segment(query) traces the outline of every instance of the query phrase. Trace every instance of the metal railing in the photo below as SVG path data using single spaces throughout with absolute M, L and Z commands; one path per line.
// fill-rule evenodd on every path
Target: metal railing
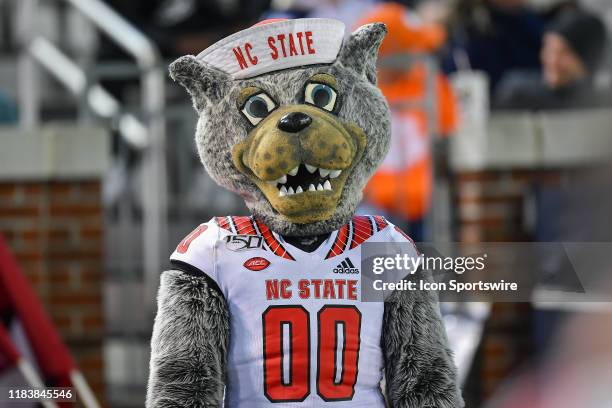
M 120 103 L 99 84 L 91 80 L 86 71 L 64 53 L 54 44 L 37 31 L 37 13 L 41 0 L 19 0 L 17 12 L 18 37 L 20 44 L 18 88 L 20 96 L 20 109 L 21 127 L 36 128 L 40 123 L 40 94 L 39 67 L 43 69 L 54 77 L 73 94 L 88 105 L 89 109 L 99 117 L 112 120 L 127 143 L 141 152 L 143 159 L 142 199 L 143 211 L 143 257 L 145 290 L 153 295 L 157 287 L 159 273 L 162 269 L 161 255 L 166 251 L 165 239 L 167 228 L 167 179 L 165 152 L 166 129 L 164 113 L 165 107 L 165 71 L 160 54 L 156 45 L 123 17 L 102 1 L 98 0 L 42 0 L 49 1 L 62 2 L 76 10 L 98 29 L 133 58 L 138 68 L 141 90 L 140 96 L 142 109 L 141 117 L 124 112 Z
M 418 98 L 409 98 L 391 102 L 390 107 L 392 111 L 423 111 L 426 119 L 426 129 L 430 154 L 433 156 L 440 134 L 438 123 L 438 109 L 437 78 L 439 71 L 438 63 L 431 54 L 423 53 L 412 53 L 404 52 L 380 57 L 378 58 L 378 67 L 380 68 L 406 72 L 419 65 L 424 68 L 424 91 L 422 96 Z M 432 204 L 424 216 L 424 241 L 448 240 L 449 232 L 448 208 L 446 208 L 447 198 L 446 186 L 439 180 L 435 180 L 439 177 L 435 172 L 436 166 L 432 165 L 431 171 L 434 182 L 431 199 L 425 198 L 425 208 Z M 398 205 L 402 205 L 402 201 L 398 201 Z

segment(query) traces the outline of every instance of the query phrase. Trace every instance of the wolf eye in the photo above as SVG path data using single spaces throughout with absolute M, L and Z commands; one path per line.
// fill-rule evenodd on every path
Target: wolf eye
M 250 122 L 254 126 L 258 124 L 264 118 L 276 107 L 275 103 L 269 96 L 262 92 L 252 96 L 247 100 L 242 109 L 242 112 Z
M 328 111 L 333 111 L 335 107 L 337 96 L 336 91 L 331 87 L 327 85 L 319 83 L 310 83 L 306 85 L 305 94 L 305 103 L 311 104 Z

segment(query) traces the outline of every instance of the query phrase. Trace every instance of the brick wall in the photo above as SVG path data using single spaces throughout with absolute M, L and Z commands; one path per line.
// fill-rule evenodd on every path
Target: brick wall
M 532 187 L 539 185 L 553 186 L 562 191 L 576 176 L 581 181 L 586 179 L 582 171 L 590 167 L 609 162 L 612 143 L 609 130 L 612 124 L 612 116 L 607 109 L 554 112 L 493 112 L 484 123 L 477 117 L 463 121 L 456 136 L 450 139 L 449 159 L 455 176 L 452 184 L 456 240 L 469 243 L 488 242 L 528 242 L 534 239 L 532 228 L 536 218 Z M 466 406 L 476 407 L 499 388 L 500 384 L 532 356 L 534 349 L 534 326 L 532 322 L 533 311 L 530 304 L 508 304 L 494 304 L 468 383 L 473 391 Z M 479 105 L 461 107 L 464 112 L 481 112 Z M 478 98 L 463 98 L 462 103 L 478 103 Z M 471 92 L 465 87 L 464 92 Z
M 6 237 L 28 278 L 37 292 L 93 390 L 101 398 L 103 394 L 103 370 L 102 345 L 104 322 L 102 311 L 102 214 L 100 194 L 100 182 L 96 180 L 84 181 L 16 182 L 0 181 L 0 232 Z
M 526 242 L 534 239 L 528 227 L 530 215 L 527 206 L 533 185 L 545 183 L 559 183 L 563 176 L 562 172 L 554 170 L 515 170 L 504 170 L 463 171 L 456 174 L 454 186 L 457 233 L 457 240 L 468 243 L 489 242 Z M 532 307 L 526 303 L 500 303 L 493 305 L 491 315 L 486 325 L 485 331 L 478 355 L 482 359 L 478 362 L 476 375 L 480 395 L 472 396 L 476 403 L 489 397 L 513 373 L 530 357 L 533 349 L 532 323 L 531 325 Z
M 483 171 L 460 172 L 456 177 L 455 190 L 457 206 L 456 210 L 458 225 L 458 241 L 470 243 L 485 242 L 523 242 L 531 240 L 530 232 L 525 227 L 528 221 L 525 212 L 526 199 L 534 185 L 544 183 L 559 183 L 563 175 L 559 170 L 491 170 Z

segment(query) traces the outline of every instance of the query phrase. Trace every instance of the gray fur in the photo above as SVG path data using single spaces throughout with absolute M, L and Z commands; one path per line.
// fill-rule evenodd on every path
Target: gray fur
M 226 74 L 202 62 L 198 62 L 194 56 L 188 55 L 180 58 L 173 62 L 169 67 L 171 78 L 182 85 L 192 97 L 194 108 L 197 112 L 201 112 L 204 107 L 208 104 L 218 103 L 225 95 L 230 86 L 231 78 Z
M 303 67 L 275 72 L 249 79 L 229 81 L 224 74 L 199 62 L 192 56 L 183 57 L 174 62 L 170 68 L 172 77 L 185 86 L 193 98 L 199 117 L 196 133 L 196 142 L 202 163 L 213 179 L 219 184 L 241 195 L 254 215 L 260 218 L 272 229 L 281 234 L 291 236 L 307 236 L 323 234 L 336 230 L 349 221 L 362 197 L 362 189 L 388 151 L 390 135 L 390 118 L 387 102 L 375 84 L 375 72 L 376 54 L 386 32 L 384 24 L 377 23 L 361 27 L 343 44 L 339 57 L 333 64 Z M 337 79 L 341 105 L 338 115 L 343 122 L 357 124 L 367 135 L 367 144 L 364 156 L 347 180 L 336 211 L 329 220 L 308 224 L 293 224 L 281 218 L 254 183 L 236 169 L 232 161 L 231 152 L 234 145 L 245 138 L 252 127 L 240 112 L 235 102 L 239 91 L 246 86 L 256 86 L 264 90 L 280 105 L 301 104 L 305 81 L 316 73 L 330 73 Z
M 457 385 L 456 371 L 439 310 L 437 295 L 431 291 L 397 291 L 391 295 L 385 305 L 381 346 L 383 352 L 385 372 L 387 400 L 392 408 L 459 408 L 464 406 L 460 391 Z
M 376 64 L 379 47 L 386 34 L 387 30 L 385 25 L 381 23 L 375 23 L 362 26 L 353 33 L 351 40 L 345 44 L 341 51 L 340 59 L 345 67 L 355 70 L 358 74 L 366 77 L 372 84 L 376 85 L 377 81 L 376 68 Z
M 229 312 L 225 301 L 219 293 L 208 286 L 206 279 L 191 276 L 179 271 L 167 271 L 162 275 L 158 298 L 158 311 L 152 335 L 150 368 L 146 408 L 165 408 L 174 407 L 191 408 L 220 407 L 222 404 L 229 334 Z

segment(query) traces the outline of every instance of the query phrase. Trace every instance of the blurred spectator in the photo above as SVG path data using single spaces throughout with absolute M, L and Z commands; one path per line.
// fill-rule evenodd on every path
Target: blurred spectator
M 596 89 L 593 79 L 606 48 L 606 30 L 599 18 L 581 11 L 561 14 L 548 28 L 545 35 L 541 55 L 543 67 L 540 74 L 530 75 L 518 73 L 500 84 L 493 107 L 511 110 L 555 110 L 589 108 L 612 106 L 611 93 Z M 578 171 L 575 175 L 566 174 L 562 184 L 543 180 L 535 184 L 533 200 L 536 212 L 534 239 L 541 242 L 575 242 L 594 238 L 581 236 L 589 216 L 593 215 L 597 205 L 593 206 L 593 199 L 589 203 L 592 207 L 585 211 L 586 198 L 601 195 L 601 186 L 594 187 L 585 182 L 588 178 Z M 564 317 L 564 312 L 546 310 L 534 312 L 535 348 L 540 351 L 548 350 L 552 338 Z M 564 273 L 563 260 L 564 255 L 557 252 L 543 249 L 540 258 L 542 273 L 552 277 L 559 276 Z
M 272 0 L 270 4 L 270 8 L 262 14 L 261 20 L 280 18 L 290 19 L 297 18 L 306 18 L 311 11 L 321 0 Z
M 450 71 L 465 69 L 481 70 L 488 74 L 490 81 L 491 91 L 494 91 L 500 81 L 508 71 L 515 69 L 539 69 L 539 53 L 544 23 L 537 14 L 527 7 L 527 0 L 459 0 L 451 27 L 451 35 L 448 54 L 445 59 L 444 66 L 445 70 Z
M 18 118 L 17 112 L 17 108 L 14 102 L 0 90 L 0 125 L 13 124 L 17 122 Z
M 577 11 L 581 8 L 579 0 L 548 0 L 551 4 L 548 5 L 548 7 L 544 7 L 540 10 L 542 18 L 548 23 L 555 20 L 561 15 L 565 13 Z
M 264 18 L 332 18 L 342 21 L 346 27 L 346 35 L 350 34 L 357 20 L 378 1 L 376 0 L 271 0 L 271 10 L 263 15 Z
M 165 56 L 174 57 L 186 54 L 197 54 L 218 40 L 234 32 L 247 27 L 258 21 L 262 12 L 268 8 L 271 0 L 106 0 L 111 6 L 155 41 Z M 111 44 L 106 43 L 102 55 L 112 58 L 120 51 Z
M 386 3 L 375 8 L 362 19 L 360 24 L 377 21 L 386 23 L 389 31 L 380 49 L 378 84 L 390 105 L 392 121 L 391 149 L 382 165 L 367 185 L 364 194 L 365 204 L 376 208 L 362 208 L 363 211 L 383 213 L 395 223 L 407 229 L 415 240 L 423 240 L 423 220 L 429 209 L 433 185 L 430 137 L 451 134 L 455 129 L 457 122 L 455 97 L 445 76 L 429 69 L 424 62 L 423 57 L 432 56 L 446 41 L 446 33 L 440 22 L 445 12 L 431 4 L 440 1 L 420 1 L 414 11 L 398 3 Z M 427 104 L 430 99 L 436 100 L 434 108 L 436 123 L 430 123 L 431 107 Z
M 350 27 L 356 28 L 357 24 L 356 23 L 362 15 L 374 6 L 377 1 L 373 0 L 309 0 L 318 3 L 318 4 L 307 17 L 318 18 L 333 18 L 344 22 L 347 28 L 347 35 L 351 32 Z
M 495 98 L 495 107 L 500 109 L 527 110 L 547 110 L 581 108 L 593 108 L 612 105 L 612 97 L 609 92 L 599 90 L 595 87 L 594 78 L 605 51 L 607 42 L 606 28 L 598 17 L 582 12 L 564 13 L 548 28 L 544 38 L 543 47 L 541 52 L 542 72 L 536 75 L 520 74 L 510 76 L 500 87 Z
M 507 382 L 485 407 L 490 408 L 515 408 L 519 407 L 540 408 L 598 408 L 609 407 L 612 400 L 612 390 L 610 386 L 612 379 L 612 356 L 609 345 L 612 340 L 611 312 L 605 309 L 599 312 L 572 314 L 564 325 L 553 347 L 549 348 L 543 362 Z

